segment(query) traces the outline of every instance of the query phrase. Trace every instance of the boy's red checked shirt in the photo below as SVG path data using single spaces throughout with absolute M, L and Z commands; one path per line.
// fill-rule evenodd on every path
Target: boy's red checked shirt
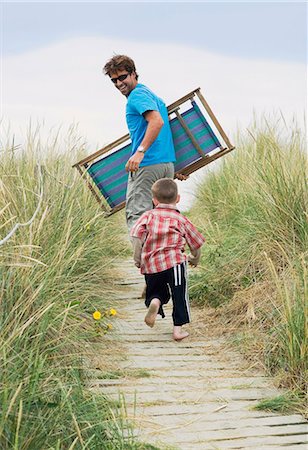
M 160 203 L 153 209 L 146 212 L 137 220 L 132 229 L 130 235 L 140 239 L 143 243 L 141 257 L 141 273 L 146 274 L 157 273 L 171 268 L 187 260 L 184 251 L 186 243 L 192 251 L 201 247 L 205 239 L 190 221 L 177 210 L 175 205 L 165 204 Z

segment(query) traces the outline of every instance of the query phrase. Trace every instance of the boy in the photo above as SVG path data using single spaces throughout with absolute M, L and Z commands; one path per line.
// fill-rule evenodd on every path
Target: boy
M 177 184 L 170 178 L 162 178 L 154 183 L 152 187 L 153 201 L 155 208 L 144 213 L 133 226 L 130 234 L 132 238 L 134 247 L 134 259 L 136 266 L 141 269 L 141 273 L 145 275 L 146 287 L 146 304 L 148 311 L 145 317 L 145 322 L 149 327 L 153 327 L 158 313 L 165 317 L 162 306 L 169 301 L 171 292 L 173 303 L 173 339 L 179 341 L 190 335 L 182 329 L 182 325 L 190 322 L 190 313 L 188 299 L 187 272 L 187 262 L 194 267 L 198 264 L 201 253 L 201 247 L 205 240 L 190 221 L 177 210 L 176 205 L 180 199 L 177 188 Z M 186 242 L 192 252 L 186 257 L 184 250 Z

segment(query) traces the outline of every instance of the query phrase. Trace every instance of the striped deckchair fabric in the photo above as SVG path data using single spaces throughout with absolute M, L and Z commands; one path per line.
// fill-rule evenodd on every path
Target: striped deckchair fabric
M 182 171 L 193 163 L 204 158 L 204 156 L 217 148 L 222 147 L 210 126 L 201 112 L 197 104 L 193 101 L 190 109 L 181 114 L 182 121 L 177 116 L 169 121 L 173 137 L 176 155 L 175 171 L 178 172 Z M 183 126 L 183 121 L 186 126 Z
M 125 202 L 126 191 L 128 176 L 128 174 L 125 169 L 125 165 L 131 154 L 131 143 L 96 162 L 88 168 L 88 172 L 92 178 L 95 184 L 105 198 L 111 208 L 113 208 Z
M 168 107 L 170 124 L 176 153 L 175 171 L 187 175 L 229 152 L 234 148 L 229 141 L 209 106 L 198 88 L 180 99 Z M 128 175 L 125 169 L 125 165 L 131 154 L 131 143 L 128 134 L 79 162 L 73 166 L 78 169 L 94 196 L 108 215 L 112 214 L 125 206 L 125 200 Z M 213 127 L 209 123 L 195 100 L 196 94 L 212 121 Z M 220 141 L 213 130 L 214 126 L 220 136 Z M 187 105 L 182 113 L 183 104 Z M 188 110 L 187 102 L 191 102 Z

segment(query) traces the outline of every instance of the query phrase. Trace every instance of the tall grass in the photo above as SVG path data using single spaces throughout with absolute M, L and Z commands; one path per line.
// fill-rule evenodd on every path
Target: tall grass
M 273 121 L 269 122 L 264 118 L 251 126 L 248 132 L 238 136 L 236 150 L 224 159 L 218 170 L 211 172 L 200 187 L 195 205 L 191 212 L 193 220 L 197 222 L 207 237 L 199 274 L 194 279 L 191 291 L 196 302 L 222 307 L 221 311 L 226 310 L 239 298 L 245 299 L 247 308 L 251 306 L 260 332 L 265 333 L 263 337 L 263 353 L 267 366 L 276 373 L 280 371 L 285 384 L 305 390 L 307 386 L 307 318 L 308 306 L 307 283 L 308 215 L 307 158 L 303 135 L 294 124 L 289 128 Z
M 71 166 L 83 154 L 83 146 L 72 130 L 65 143 L 57 136 L 48 143 L 42 143 L 38 132 L 30 132 L 24 149 L 5 144 L 1 150 L 0 171 L 0 239 L 7 235 L 16 223 L 24 223 L 30 220 L 39 203 L 39 209 L 32 223 L 24 227 L 19 227 L 9 240 L 0 247 L 0 449 L 124 449 L 143 448 L 130 437 L 128 425 L 117 421 L 114 413 L 105 397 L 85 390 L 82 381 L 83 376 L 82 361 L 86 348 L 91 348 L 97 342 L 106 345 L 102 337 L 98 338 L 91 321 L 95 309 L 103 310 L 111 306 L 110 301 L 113 281 L 110 266 L 114 258 L 125 251 L 125 242 L 118 237 L 123 231 L 120 214 L 108 220 L 102 219 L 100 209 Z

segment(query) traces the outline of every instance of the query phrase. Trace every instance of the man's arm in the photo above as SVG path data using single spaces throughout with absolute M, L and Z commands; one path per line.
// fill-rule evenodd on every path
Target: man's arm
M 160 131 L 164 124 L 164 122 L 161 115 L 158 111 L 154 110 L 150 110 L 152 111 L 147 111 L 144 113 L 144 117 L 148 123 L 146 131 L 143 139 L 140 145 L 144 147 L 145 150 L 147 150 L 157 138 Z
M 146 131 L 143 139 L 140 145 L 144 148 L 145 152 L 149 148 L 156 139 L 161 129 L 164 124 L 164 122 L 159 112 L 154 110 L 144 112 L 145 119 L 148 123 Z M 134 172 L 138 170 L 140 164 L 144 157 L 144 153 L 138 151 L 133 154 L 129 159 L 126 165 L 126 171 Z
M 141 258 L 142 244 L 142 240 L 136 237 L 131 237 L 132 241 L 133 251 L 133 257 L 136 267 L 140 268 L 141 264 Z

